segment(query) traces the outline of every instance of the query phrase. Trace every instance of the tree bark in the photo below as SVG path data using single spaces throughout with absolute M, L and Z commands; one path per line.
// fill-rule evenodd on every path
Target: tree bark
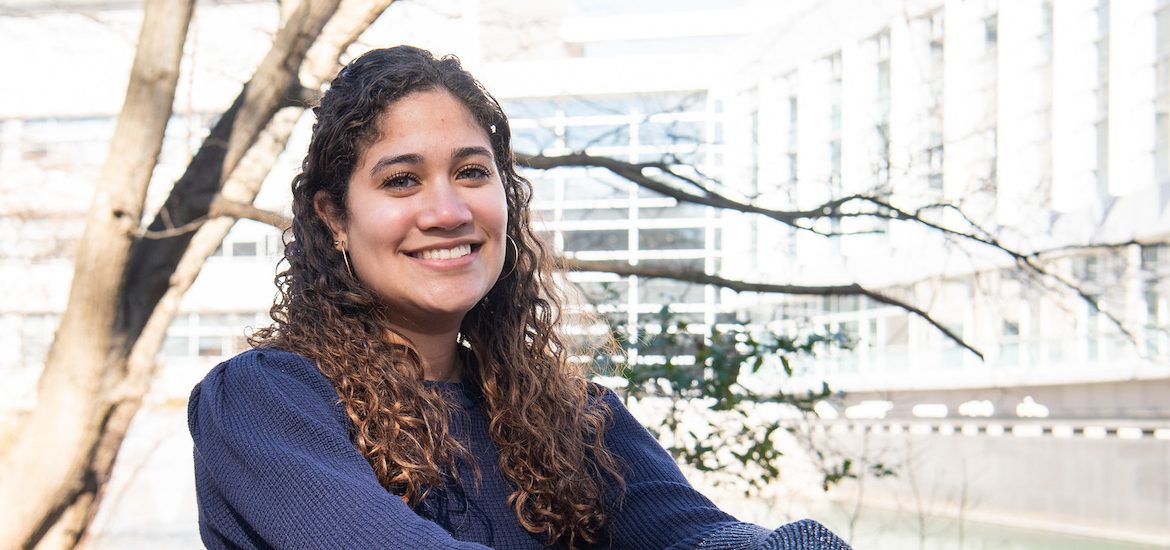
M 90 216 L 83 242 L 93 244 L 79 252 L 71 297 L 40 381 L 40 402 L 0 463 L 0 499 L 8 510 L 0 522 L 0 548 L 67 547 L 77 544 L 92 519 L 126 431 L 141 402 L 155 368 L 154 359 L 182 292 L 152 316 L 192 236 L 185 235 L 167 242 L 136 238 L 147 186 L 160 149 L 173 98 L 191 5 L 179 21 L 170 3 L 154 0 L 148 2 L 131 85 Z M 281 106 L 301 103 L 303 89 L 297 74 L 312 46 L 338 8 L 339 0 L 306 0 L 299 3 L 275 37 L 271 49 L 244 90 L 220 120 L 174 189 L 152 227 L 167 227 L 203 216 L 230 174 L 242 182 L 228 195 L 250 202 L 285 144 L 302 107 L 284 118 L 269 133 L 246 171 L 237 169 Z M 315 89 L 335 70 L 337 58 L 391 2 L 349 2 L 327 37 L 313 49 L 313 70 L 301 74 Z M 209 252 L 186 263 L 178 285 L 185 292 Z M 157 36 L 169 37 L 173 55 L 163 55 Z M 139 337 L 149 320 L 157 327 L 142 343 Z M 146 105 L 156 124 L 140 125 Z M 231 224 L 226 225 L 210 247 L 213 251 Z M 173 16 L 165 27 L 160 21 L 163 14 Z M 170 66 L 170 74 L 157 68 L 157 64 Z
M 107 390 L 113 407 L 96 446 L 95 458 L 90 467 L 95 474 L 102 473 L 107 477 L 131 423 L 159 367 L 156 358 L 183 296 L 197 277 L 207 259 L 220 244 L 234 223 L 235 219 L 221 218 L 202 225 L 189 240 L 180 260 L 164 279 L 169 283 L 162 297 L 153 304 L 147 321 L 131 343 L 124 375 L 116 387 Z M 227 202 L 233 210 L 263 211 L 251 206 L 264 181 L 284 150 L 298 120 L 304 112 L 304 106 L 293 106 L 276 111 L 261 133 L 254 137 L 251 145 L 211 202 L 209 216 Z M 336 72 L 338 58 L 391 4 L 393 0 L 345 0 L 337 9 L 305 56 L 300 73 L 301 85 L 292 84 L 289 88 L 302 86 L 315 90 Z M 94 504 L 78 503 L 95 509 Z
M 93 444 L 107 419 L 101 396 L 109 375 L 118 371 L 121 362 L 112 350 L 119 335 L 115 329 L 117 301 L 147 188 L 160 151 L 167 122 L 170 118 L 183 48 L 194 1 L 148 0 L 124 103 L 88 215 L 75 261 L 75 272 L 67 305 L 39 382 L 38 402 L 0 462 L 0 502 L 6 503 L 0 519 L 0 548 L 33 547 L 60 518 L 78 516 L 68 508 L 78 500 L 90 500 L 103 479 L 83 475 L 94 451 Z M 63 540 L 75 540 L 80 533 L 67 529 L 59 533 Z
M 263 182 L 285 148 L 297 121 L 305 109 L 304 105 L 284 108 L 276 114 L 248 151 L 246 160 L 230 174 L 219 191 L 208 200 L 197 221 L 191 222 L 193 235 L 189 235 L 179 260 L 166 274 L 164 291 L 149 307 L 148 317 L 131 343 L 130 370 L 139 385 L 148 383 L 154 359 L 161 347 L 166 328 L 170 325 L 180 300 L 193 283 L 203 264 L 219 245 L 237 219 L 251 214 L 280 229 L 284 216 L 251 206 Z M 300 89 L 316 90 L 337 72 L 339 56 L 392 4 L 394 0 L 347 0 L 343 1 L 323 29 L 319 38 L 305 54 L 297 85 Z
M 162 231 L 187 224 L 206 216 L 211 202 L 280 107 L 300 104 L 298 72 L 310 48 L 338 8 L 339 0 L 304 0 L 299 3 L 275 37 L 271 48 L 233 104 L 212 129 L 147 230 Z M 174 272 L 193 235 L 185 232 L 169 238 L 140 240 L 133 246 L 121 308 L 120 328 L 126 336 L 124 346 L 127 354 L 149 319 L 155 306 L 168 288 L 170 275 Z

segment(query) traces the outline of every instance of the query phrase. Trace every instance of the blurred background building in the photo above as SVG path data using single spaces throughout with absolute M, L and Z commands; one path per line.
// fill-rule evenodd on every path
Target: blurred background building
M 436 0 L 395 3 L 357 48 L 409 43 L 460 56 L 510 113 L 517 152 L 549 155 L 579 151 L 635 162 L 676 161 L 717 182 L 720 193 L 765 208 L 800 211 L 853 193 L 884 192 L 907 211 L 1036 256 L 1020 257 L 897 219 L 823 219 L 803 230 L 757 216 L 676 202 L 594 168 L 532 172 L 535 211 L 550 242 L 579 258 L 692 267 L 738 280 L 811 285 L 856 283 L 911 301 L 986 354 L 982 362 L 915 315 L 862 298 L 738 294 L 703 285 L 600 274 L 572 274 L 588 296 L 611 288 L 631 324 L 651 319 L 664 305 L 695 326 L 745 319 L 784 330 L 823 330 L 845 335 L 853 345 L 800 364 L 795 384 L 827 381 L 849 394 L 821 430 L 917 462 L 919 487 L 874 484 L 868 502 L 897 509 L 916 498 L 919 517 L 927 478 L 937 491 L 930 512 L 1164 545 L 1170 544 L 1170 344 L 1170 121 L 1170 0 L 792 2 L 679 0 L 510 2 L 498 0 Z M 111 136 L 141 16 L 137 3 L 19 0 L 0 7 L 0 135 L 0 253 L 0 407 L 31 407 L 37 374 L 64 304 L 82 221 Z M 154 402 L 177 404 L 209 367 L 247 347 L 244 328 L 265 325 L 282 237 L 271 227 L 242 220 L 200 274 L 167 336 Z M 153 212 L 263 52 L 279 17 L 275 2 L 201 1 L 196 10 L 176 106 L 147 210 Z M 301 132 L 266 184 L 257 205 L 288 212 L 288 186 L 306 143 Z M 169 532 L 194 532 L 189 508 L 179 508 Z M 1036 482 L 1035 471 L 1048 473 L 1031 498 L 1006 489 Z M 182 442 L 186 435 L 144 425 L 142 431 Z M 1030 271 L 1022 262 L 1035 262 L 1051 274 Z M 141 458 L 158 448 L 140 441 Z

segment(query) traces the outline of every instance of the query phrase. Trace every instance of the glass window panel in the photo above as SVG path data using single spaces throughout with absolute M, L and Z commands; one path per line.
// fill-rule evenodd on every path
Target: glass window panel
M 691 145 L 703 143 L 705 135 L 705 126 L 703 122 L 672 121 L 668 122 L 649 122 L 639 125 L 639 143 L 645 145 Z
M 205 357 L 224 356 L 223 338 L 219 336 L 203 336 L 198 339 L 198 356 Z
M 231 327 L 236 325 L 236 319 L 234 315 L 221 313 L 203 313 L 199 315 L 199 323 L 201 328 L 218 327 Z
M 560 109 L 561 99 L 520 99 L 502 102 L 502 107 L 511 119 L 538 118 L 542 118 L 555 116 Z
M 695 92 L 687 92 L 649 95 L 643 106 L 643 112 L 702 112 L 706 111 L 707 99 L 706 92 L 699 91 Z
M 703 272 L 705 261 L 701 258 L 689 258 L 687 259 L 646 259 L 640 260 L 639 264 L 647 266 L 656 266 L 687 271 L 692 271 Z
M 284 253 L 284 246 L 282 234 L 274 234 L 265 237 L 265 252 L 268 257 L 283 257 Z
M 599 305 L 606 304 L 624 306 L 628 299 L 629 287 L 627 280 L 623 279 L 622 280 L 610 282 L 580 282 L 576 283 L 586 301 L 595 305 Z
M 611 97 L 586 97 L 579 96 L 570 98 L 563 102 L 562 106 L 567 117 L 611 116 L 627 114 L 632 106 L 636 104 L 636 99 L 629 96 Z
M 257 254 L 257 243 L 254 241 L 243 241 L 241 242 L 235 242 L 231 244 L 232 257 L 255 257 Z
M 1155 119 L 1155 130 L 1156 134 L 1155 143 L 1155 177 L 1156 181 L 1162 181 L 1170 176 L 1170 122 L 1167 121 L 1170 114 L 1164 111 L 1156 114 Z
M 629 126 L 602 125 L 598 126 L 570 126 L 565 129 L 565 139 L 567 147 L 574 150 L 582 150 L 590 147 L 609 146 L 627 146 L 629 142 Z
M 696 166 L 700 164 L 705 147 L 687 147 L 680 149 L 673 149 L 666 153 L 642 153 L 639 158 L 641 162 L 664 162 L 670 164 Z
M 190 337 L 183 335 L 168 335 L 164 341 L 162 352 L 163 356 L 176 357 L 180 357 L 189 355 Z
M 671 320 L 676 323 L 680 322 L 684 322 L 690 325 L 700 325 L 704 323 L 704 315 L 700 313 L 687 312 L 689 313 L 671 312 Z M 653 313 L 645 313 L 639 314 L 638 319 L 639 323 L 656 325 L 661 322 L 661 318 L 658 312 Z
M 602 200 L 625 199 L 629 197 L 628 184 L 611 180 L 606 178 L 590 177 L 590 174 L 582 174 L 582 177 L 574 177 L 565 181 L 565 200 Z
M 536 237 L 546 246 L 551 248 L 551 247 L 555 246 L 555 232 L 541 230 L 536 232 Z
M 640 303 L 662 303 L 666 304 L 689 303 L 703 303 L 705 296 L 705 285 L 667 279 L 641 279 L 639 283 L 638 298 Z
M 587 208 L 585 209 L 565 209 L 562 213 L 562 220 L 604 220 L 627 219 L 630 211 L 626 208 Z
M 556 183 L 550 178 L 532 179 L 533 201 L 554 201 L 556 198 Z
M 705 206 L 691 203 L 678 203 L 677 205 L 669 207 L 643 207 L 639 209 L 639 217 L 647 219 L 684 218 L 701 218 L 705 216 Z
M 535 154 L 546 149 L 551 148 L 556 146 L 556 136 L 554 128 L 540 127 L 513 127 L 512 132 L 512 147 L 517 153 Z
M 653 250 L 680 249 L 702 249 L 705 245 L 705 228 L 671 228 L 669 229 L 640 229 L 638 239 L 640 249 Z
M 629 234 L 627 230 L 591 230 L 587 231 L 564 231 L 564 247 L 566 251 L 599 251 L 628 250 Z

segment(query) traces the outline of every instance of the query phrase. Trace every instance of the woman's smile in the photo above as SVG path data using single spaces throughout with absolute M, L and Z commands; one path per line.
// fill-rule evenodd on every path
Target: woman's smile
M 462 244 L 447 248 L 437 248 L 425 250 L 417 252 L 408 253 L 410 256 L 425 260 L 454 260 L 468 256 L 472 253 L 472 245 L 468 244 Z

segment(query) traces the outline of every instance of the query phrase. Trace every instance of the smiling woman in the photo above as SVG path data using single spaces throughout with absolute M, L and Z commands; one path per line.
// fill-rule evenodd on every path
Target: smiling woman
M 508 214 L 505 192 L 487 134 L 466 106 L 444 88 L 411 92 L 387 107 L 376 120 L 376 137 L 360 153 L 351 175 L 343 208 L 336 208 L 325 189 L 314 195 L 316 212 L 329 224 L 338 251 L 348 254 L 355 277 L 381 300 L 392 329 L 415 345 L 423 362 L 424 377 L 433 380 L 453 380 L 459 377 L 452 354 L 454 338 L 466 313 L 491 290 L 501 273 L 505 251 L 505 230 Z
M 551 277 L 552 258 L 531 227 L 528 209 L 532 187 L 514 171 L 508 121 L 498 104 L 451 56 L 439 59 L 418 48 L 398 47 L 368 52 L 342 70 L 322 98 L 302 173 L 293 180 L 293 236 L 284 252 L 289 267 L 276 278 L 281 293 L 271 312 L 275 324 L 254 334 L 252 349 L 214 368 L 192 393 L 188 414 L 193 442 L 202 539 L 211 548 L 538 548 L 550 546 L 633 548 L 847 548 L 816 522 L 802 521 L 771 530 L 734 520 L 690 487 L 671 458 L 608 390 L 591 383 L 568 358 L 557 320 L 561 299 Z

